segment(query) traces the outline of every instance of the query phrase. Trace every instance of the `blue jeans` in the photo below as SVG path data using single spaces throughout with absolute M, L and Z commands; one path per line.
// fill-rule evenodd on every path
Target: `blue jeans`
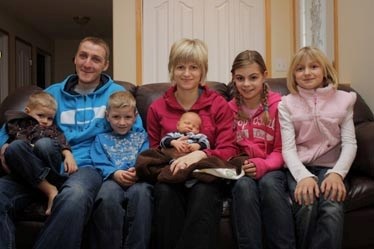
M 292 194 L 296 226 L 297 245 L 299 249 L 317 249 L 321 248 L 338 249 L 342 248 L 343 225 L 344 219 L 344 213 L 343 202 L 332 201 L 324 199 L 322 194 L 312 205 L 298 205 L 294 199 L 294 193 L 297 183 L 288 171 L 288 185 Z M 319 187 L 325 176 L 325 174 L 329 168 L 323 167 L 307 167 L 310 172 L 318 177 L 318 181 Z
M 206 183 L 198 182 L 188 189 L 184 183 L 179 184 L 157 183 L 155 186 L 155 212 L 154 216 L 156 241 L 156 249 L 203 249 L 218 248 L 217 241 L 218 243 L 219 226 L 222 210 L 222 187 L 221 182 Z
M 38 249 L 51 248 L 60 249 L 80 249 L 82 237 L 84 227 L 87 223 L 91 213 L 95 198 L 100 188 L 102 181 L 100 174 L 92 167 L 88 166 L 86 167 L 80 167 L 78 171 L 69 177 L 62 186 L 59 193 L 56 197 L 53 204 L 51 216 L 49 216 L 34 247 Z
M 81 244 L 82 234 L 83 228 L 89 217 L 94 201 L 95 196 L 99 190 L 102 180 L 100 174 L 92 167 L 83 167 L 69 177 L 61 187 L 59 192 L 54 201 L 51 215 L 48 217 L 36 243 L 33 248 L 40 249 L 79 249 Z M 38 191 L 20 182 L 15 180 L 10 175 L 0 178 L 0 248 L 15 248 L 15 228 L 14 221 L 17 212 L 22 210 L 26 207 L 40 195 Z
M 288 194 L 286 176 L 285 172 L 281 170 L 277 170 L 268 173 L 258 180 L 255 180 L 247 176 L 243 176 L 233 183 L 232 192 L 232 220 L 234 233 L 238 244 L 238 248 L 243 249 L 255 248 L 258 249 L 263 249 L 263 239 L 265 239 L 268 248 L 295 248 L 295 238 L 294 225 L 291 205 Z M 265 233 L 263 238 L 262 232 Z
M 129 187 L 122 187 L 112 180 L 106 180 L 103 184 L 96 198 L 91 220 L 89 226 L 89 231 L 90 249 L 103 248 L 112 248 L 147 249 L 150 245 L 150 240 L 152 223 L 153 201 L 153 185 L 143 182 L 139 182 Z
M 20 183 L 16 180 L 10 175 L 7 175 L 0 178 L 0 248 L 12 249 L 16 248 L 15 241 L 15 226 L 14 221 L 16 214 L 24 209 L 34 200 L 38 197 L 39 192 L 32 188 L 27 185 Z
M 4 155 L 6 161 L 13 174 L 20 178 L 20 181 L 24 181 L 32 186 L 36 188 L 39 183 L 43 180 L 47 180 L 59 189 L 67 178 L 68 177 L 60 174 L 62 158 L 61 148 L 57 140 L 49 138 L 40 138 L 32 147 L 29 142 L 22 140 L 15 140 L 10 143 Z

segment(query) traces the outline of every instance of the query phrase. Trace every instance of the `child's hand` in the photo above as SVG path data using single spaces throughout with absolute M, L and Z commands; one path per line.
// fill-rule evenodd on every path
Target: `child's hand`
M 254 179 L 255 179 L 256 175 L 256 165 L 253 163 L 247 160 L 246 159 L 243 163 L 242 168 L 245 173 L 245 175 L 246 175 Z
M 321 187 L 321 191 L 324 195 L 324 198 L 333 201 L 341 202 L 345 200 L 346 196 L 346 189 L 342 178 L 339 174 L 335 173 L 329 173 L 322 182 Z
M 193 144 L 188 144 L 188 148 L 189 152 L 194 152 L 192 151 L 200 150 L 201 147 L 200 144 L 196 143 L 191 143 Z
M 320 193 L 319 186 L 318 188 L 318 184 L 316 181 L 313 177 L 308 177 L 303 179 L 299 182 L 297 184 L 294 195 L 295 201 L 300 205 L 309 205 L 314 203 L 315 197 L 318 198 Z
M 0 157 L 2 168 L 3 169 L 5 173 L 9 174 L 10 172 L 10 170 L 6 163 L 4 156 L 5 151 L 9 145 L 8 143 L 7 143 L 3 145 L 1 149 L 0 156 Z
M 171 145 L 179 152 L 188 153 L 189 151 L 187 140 L 188 138 L 187 136 L 183 136 L 175 140 L 173 140 L 171 141 Z
M 63 153 L 65 159 L 64 160 L 64 171 L 68 173 L 70 175 L 77 171 L 78 169 L 76 162 L 72 154 L 69 150 L 64 150 Z
M 134 167 L 133 167 L 126 170 L 118 170 L 113 174 L 113 178 L 119 185 L 127 187 L 132 185 L 135 184 L 138 179 L 137 175 L 136 177 L 136 172 Z

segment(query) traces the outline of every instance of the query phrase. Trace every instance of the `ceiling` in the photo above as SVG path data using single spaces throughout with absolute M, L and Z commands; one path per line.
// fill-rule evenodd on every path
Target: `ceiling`
M 90 35 L 99 36 L 105 38 L 112 37 L 112 0 L 62 0 L 58 1 L 54 0 L 0 0 L 0 7 L 3 11 L 21 22 L 26 24 L 51 39 L 80 39 L 85 36 Z M 73 16 L 88 16 L 90 19 L 87 24 L 78 24 L 73 21 Z

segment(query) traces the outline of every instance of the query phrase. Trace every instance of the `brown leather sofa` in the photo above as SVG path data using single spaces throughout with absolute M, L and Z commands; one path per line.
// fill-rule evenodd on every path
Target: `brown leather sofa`
M 374 238 L 373 234 L 374 224 L 374 116 L 370 109 L 359 94 L 354 110 L 354 118 L 358 148 L 357 155 L 351 170 L 348 176 L 349 190 L 347 199 L 345 205 L 345 217 L 343 249 L 365 249 L 374 248 Z M 19 214 L 16 223 L 16 234 L 17 248 L 31 248 L 34 240 L 45 219 L 40 205 L 35 203 Z M 170 85 L 169 83 L 159 83 L 143 85 L 138 87 L 126 82 L 116 82 L 120 83 L 136 97 L 138 110 L 146 126 L 146 115 L 149 104 L 162 95 Z M 19 88 L 7 97 L 0 106 L 0 124 L 4 123 L 4 111 L 11 109 L 22 110 L 26 101 L 28 95 L 38 87 L 35 86 Z M 231 231 L 231 227 L 229 215 L 229 198 L 224 204 L 220 227 L 221 231 L 220 244 L 220 248 L 224 249 L 235 248 L 235 243 Z M 284 95 L 288 93 L 286 86 L 286 80 L 283 78 L 276 78 L 267 80 L 272 90 L 279 92 Z M 210 82 L 207 84 L 229 100 L 232 93 L 232 88 L 224 83 Z M 341 90 L 354 91 L 351 87 L 341 86 Z

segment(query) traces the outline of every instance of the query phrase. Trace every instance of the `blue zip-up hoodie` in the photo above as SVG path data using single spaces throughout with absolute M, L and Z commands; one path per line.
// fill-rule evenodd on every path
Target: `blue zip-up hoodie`
M 92 166 L 93 163 L 90 157 L 90 147 L 97 134 L 109 132 L 111 128 L 105 117 L 106 106 L 110 95 L 115 92 L 125 90 L 123 86 L 116 84 L 107 74 L 102 74 L 101 78 L 101 82 L 94 92 L 86 95 L 81 95 L 73 91 L 73 87 L 77 84 L 78 79 L 77 75 L 69 75 L 64 81 L 52 85 L 45 90 L 54 96 L 58 104 L 55 119 L 55 124 L 59 127 L 66 137 L 67 141 L 71 145 L 72 151 L 78 167 L 87 166 Z M 138 127 L 143 128 L 141 119 L 138 115 L 133 127 Z

